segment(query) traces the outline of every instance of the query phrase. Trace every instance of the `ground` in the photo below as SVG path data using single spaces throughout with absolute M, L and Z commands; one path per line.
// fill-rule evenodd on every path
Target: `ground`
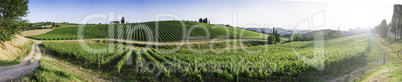
M 401 55 L 402 53 L 398 51 L 400 49 L 394 49 L 392 48 L 401 47 L 399 42 L 390 41 L 395 39 L 391 37 L 394 37 L 389 35 L 388 35 L 387 38 L 383 39 L 379 39 L 380 41 L 383 45 L 380 45 L 379 48 L 386 53 L 389 59 L 386 59 L 388 62 L 378 67 L 366 74 L 365 78 L 361 81 L 366 82 L 401 82 L 402 80 L 402 65 Z M 397 45 L 396 47 L 394 46 Z
M 54 29 L 41 29 L 39 30 L 32 30 L 21 32 L 21 35 L 24 36 L 38 35 L 46 33 L 53 30 Z
M 15 38 L 10 41 L 0 42 L 0 66 L 15 64 L 18 64 L 21 60 L 24 55 L 24 54 L 28 54 L 29 51 L 33 42 L 27 39 L 22 36 L 18 35 L 16 35 Z

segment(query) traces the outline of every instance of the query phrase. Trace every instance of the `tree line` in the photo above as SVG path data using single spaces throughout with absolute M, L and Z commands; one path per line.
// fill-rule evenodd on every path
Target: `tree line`
M 396 4 L 395 3 L 394 8 L 392 19 L 390 26 L 391 28 L 391 33 L 392 31 L 395 35 L 396 37 L 399 32 L 400 36 L 402 36 L 402 14 L 401 9 L 402 11 L 402 5 L 398 4 Z M 395 38 L 395 40 L 400 40 L 400 37 L 399 39 Z
M 198 22 L 202 23 L 206 23 L 210 24 L 210 20 L 209 20 L 206 18 L 202 19 L 201 17 Z

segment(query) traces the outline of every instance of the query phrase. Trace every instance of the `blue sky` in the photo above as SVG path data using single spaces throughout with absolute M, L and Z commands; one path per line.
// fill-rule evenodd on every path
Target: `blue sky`
M 206 17 L 211 20 L 211 23 L 218 24 L 229 24 L 242 27 L 264 27 L 277 26 L 290 29 L 294 28 L 303 29 L 307 29 L 308 25 L 303 24 L 303 20 L 307 19 L 311 22 L 306 24 L 316 24 L 325 21 L 325 25 L 319 28 L 327 28 L 336 29 L 339 27 L 343 30 L 359 27 L 372 27 L 379 24 L 384 18 L 389 22 L 392 16 L 393 4 L 398 3 L 399 2 L 392 0 L 379 2 L 366 0 L 354 1 L 345 0 L 315 1 L 303 1 L 251 0 L 30 0 L 29 6 L 30 12 L 26 18 L 33 22 L 49 21 L 79 23 L 87 16 L 95 13 L 106 14 L 110 12 L 114 13 L 116 20 L 120 20 L 121 16 L 119 14 L 125 17 L 126 21 L 131 22 L 136 22 L 155 21 L 156 15 L 161 14 L 170 14 L 179 17 L 184 20 L 197 20 Z M 312 21 L 312 20 L 316 13 L 320 13 L 320 11 L 325 11 L 324 18 L 317 18 L 324 20 Z M 92 23 L 105 23 L 111 20 L 106 19 L 94 19 L 89 22 Z M 236 13 L 237 17 L 234 17 L 234 13 Z M 235 18 L 238 22 L 233 22 Z M 166 19 L 173 19 L 171 18 L 163 18 Z

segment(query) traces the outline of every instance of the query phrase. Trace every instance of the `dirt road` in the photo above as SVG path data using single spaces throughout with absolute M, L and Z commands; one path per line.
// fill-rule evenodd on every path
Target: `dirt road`
M 20 64 L 9 66 L 0 67 L 0 82 L 9 81 L 16 79 L 18 79 L 22 76 L 26 75 L 27 74 L 32 70 L 39 66 L 41 56 L 41 52 L 38 46 L 39 43 L 34 43 L 36 44 L 33 44 L 31 52 L 30 51 L 29 56 L 24 59 Z M 31 60 L 33 60 L 33 63 L 31 63 Z

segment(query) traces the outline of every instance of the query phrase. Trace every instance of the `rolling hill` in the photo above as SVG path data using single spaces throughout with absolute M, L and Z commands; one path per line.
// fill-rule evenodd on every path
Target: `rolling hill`
M 151 22 L 136 23 L 124 24 L 114 24 L 114 28 L 109 28 L 109 25 L 88 25 L 84 26 L 83 35 L 83 39 L 107 38 L 128 39 L 141 41 L 145 41 L 149 40 L 162 42 L 169 41 L 177 41 L 186 39 L 187 40 L 207 39 L 222 38 L 229 38 L 234 39 L 232 38 L 255 39 L 266 39 L 267 35 L 239 28 L 229 27 L 210 24 L 196 22 L 180 21 L 155 21 Z M 40 35 L 28 36 L 30 38 L 41 40 L 68 40 L 79 39 L 77 34 L 78 30 L 78 27 L 71 27 L 69 28 L 58 28 L 54 30 L 44 34 Z

